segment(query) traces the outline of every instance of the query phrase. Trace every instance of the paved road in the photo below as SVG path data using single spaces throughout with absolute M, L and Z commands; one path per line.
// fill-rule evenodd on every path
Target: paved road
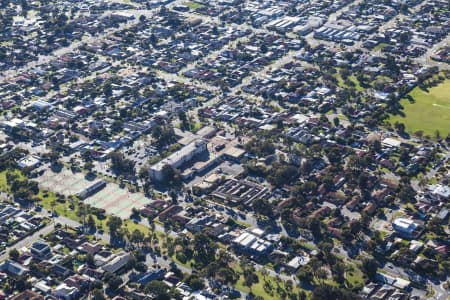
M 41 235 L 46 235 L 50 233 L 54 230 L 54 226 L 53 223 L 51 223 L 33 234 L 33 235 L 29 236 L 22 240 L 16 243 L 10 247 L 7 247 L 4 254 L 0 255 L 0 261 L 2 261 L 8 258 L 9 251 L 13 249 L 17 249 L 17 250 L 30 245 L 39 239 Z
M 435 293 L 432 298 L 432 299 L 437 300 L 448 300 L 450 297 L 450 291 L 445 289 L 443 286 L 444 283 L 436 284 L 430 282 L 430 284 Z M 447 280 L 450 280 L 450 277 L 447 277 Z
M 431 281 L 428 281 L 428 285 L 434 291 L 434 295 L 429 299 L 438 300 L 448 300 L 450 294 L 448 290 L 443 287 L 443 282 L 436 284 Z M 404 268 L 396 266 L 391 263 L 386 263 L 382 268 L 385 273 L 400 277 L 404 279 L 408 279 L 409 277 L 408 273 L 406 272 Z M 420 299 L 426 299 L 426 292 L 427 291 L 415 288 L 412 291 L 412 295 L 420 296 Z M 447 280 L 450 280 L 450 277 L 447 277 Z
M 443 159 L 443 163 L 438 166 L 434 168 L 434 167 L 425 174 L 422 179 L 424 181 L 426 181 L 434 177 L 438 171 L 442 166 L 445 166 L 450 159 L 450 151 L 447 151 Z M 419 181 L 417 180 L 412 180 L 411 183 L 412 188 L 417 191 L 421 191 L 422 189 L 419 185 Z

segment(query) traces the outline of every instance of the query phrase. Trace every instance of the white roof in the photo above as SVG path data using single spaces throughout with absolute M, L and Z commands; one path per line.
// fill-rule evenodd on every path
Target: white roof
M 287 263 L 288 266 L 294 269 L 296 269 L 307 264 L 310 260 L 309 257 L 299 256 L 297 256 L 292 259 L 292 260 Z
M 443 198 L 449 198 L 450 196 L 450 187 L 439 184 L 434 186 L 433 185 L 432 193 L 439 196 Z
M 258 236 L 262 236 L 264 234 L 264 230 L 263 230 L 259 228 L 255 228 L 251 230 L 252 233 Z
M 400 218 L 395 219 L 393 222 L 394 225 L 405 230 L 414 229 L 418 226 L 417 225 L 413 220 L 400 217 Z
M 410 281 L 397 277 L 394 283 L 393 282 L 393 286 L 398 288 L 401 289 L 405 289 L 410 285 Z
M 298 124 L 302 124 L 309 120 L 309 117 L 303 114 L 296 114 L 290 118 L 294 119 Z
M 173 153 L 169 156 L 160 161 L 151 167 L 151 169 L 157 171 L 161 171 L 165 165 L 170 165 L 172 166 L 181 159 L 181 160 L 185 158 L 183 157 L 189 156 L 196 151 L 197 151 L 197 149 L 206 144 L 206 141 L 202 139 L 198 139 L 185 146 L 177 151 Z
M 19 160 L 18 163 L 19 167 L 23 168 L 28 167 L 33 167 L 39 163 L 40 161 L 39 159 L 33 156 L 29 155 Z
M 401 143 L 401 142 L 395 139 L 391 138 L 386 138 L 381 142 L 384 144 L 391 147 L 399 147 Z

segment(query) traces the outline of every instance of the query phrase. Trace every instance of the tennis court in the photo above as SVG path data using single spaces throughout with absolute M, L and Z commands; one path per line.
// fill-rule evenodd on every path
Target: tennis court
M 131 193 L 126 189 L 121 189 L 117 184 L 108 182 L 106 187 L 84 200 L 84 202 L 98 208 L 106 209 L 105 210 L 107 214 L 113 214 L 122 218 L 128 218 L 131 214 L 132 207 L 140 208 L 150 201 L 141 193 Z M 65 168 L 59 172 L 57 174 L 48 168 L 43 175 L 37 178 L 37 180 L 41 187 L 48 190 L 68 196 L 76 194 L 89 186 L 98 179 L 95 179 L 91 181 L 86 179 L 84 173 L 72 173 L 72 171 Z
M 131 193 L 126 189 L 122 189 L 116 184 L 112 183 L 108 183 L 106 187 L 100 191 L 85 200 L 84 201 L 92 206 L 105 209 L 108 214 L 113 214 L 122 218 L 130 218 L 132 207 L 140 208 L 150 201 L 141 193 Z

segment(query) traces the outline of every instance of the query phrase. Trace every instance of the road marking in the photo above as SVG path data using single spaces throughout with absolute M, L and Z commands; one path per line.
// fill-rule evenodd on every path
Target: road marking
M 443 108 L 450 109 L 450 106 L 441 105 L 439 104 L 433 103 L 432 106 L 442 107 Z

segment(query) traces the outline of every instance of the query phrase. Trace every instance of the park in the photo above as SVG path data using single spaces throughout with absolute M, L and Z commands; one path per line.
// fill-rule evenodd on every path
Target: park
M 450 132 L 450 81 L 449 78 L 436 86 L 431 88 L 427 92 L 419 87 L 414 88 L 410 93 L 411 99 L 403 98 L 400 103 L 403 108 L 402 113 L 391 117 L 390 120 L 391 124 L 398 122 L 403 123 L 408 133 L 413 134 L 422 131 L 423 136 L 429 136 L 432 138 L 436 138 L 438 132 L 441 137 L 446 137 Z

